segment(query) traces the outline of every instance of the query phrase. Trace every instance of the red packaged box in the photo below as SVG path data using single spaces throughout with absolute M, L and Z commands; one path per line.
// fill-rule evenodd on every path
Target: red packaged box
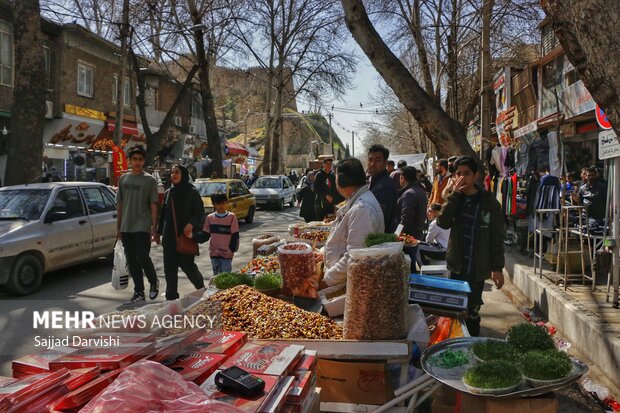
M 305 413 L 309 412 L 313 402 L 317 396 L 316 391 L 312 389 L 312 392 L 308 393 L 300 404 L 285 403 L 281 412 L 282 413 Z
M 74 353 L 77 349 L 70 347 L 57 347 L 51 350 L 46 350 L 39 353 L 28 355 L 13 361 L 12 363 L 13 377 L 18 378 L 24 378 L 31 375 L 36 374 L 46 373 L 50 371 L 49 363 L 57 360 L 69 354 Z
M 278 377 L 287 375 L 292 372 L 294 368 L 297 364 L 304 347 L 299 345 L 290 345 L 280 342 L 264 342 L 258 343 L 250 342 L 245 345 L 234 355 L 223 364 L 222 369 L 237 366 L 252 374 L 260 374 L 278 376 Z
M 78 349 L 75 353 L 70 354 L 50 363 L 50 370 L 57 370 L 61 368 L 68 368 L 72 369 L 92 367 L 98 367 L 100 371 L 109 371 L 128 366 L 138 360 L 152 353 L 153 347 L 153 343 L 135 343 L 131 344 L 124 344 L 114 347 L 86 347 Z
M 118 332 L 103 332 L 101 333 L 90 333 L 86 335 L 78 336 L 74 336 L 72 343 L 74 347 L 96 347 L 100 345 L 96 344 L 102 340 L 113 340 L 118 341 L 119 344 L 128 344 L 154 341 L 156 334 L 148 332 L 142 333 Z
M 185 380 L 193 382 L 200 385 L 222 365 L 227 356 L 219 354 L 214 354 L 203 352 L 193 352 L 180 357 L 174 362 L 167 366 L 182 375 Z
M 66 368 L 55 372 L 32 375 L 26 378 L 14 382 L 4 387 L 0 387 L 0 413 L 5 413 L 12 409 L 35 400 L 43 394 L 61 385 L 62 381 L 69 377 L 69 372 Z
M 312 388 L 316 386 L 316 372 L 312 371 L 295 371 L 295 380 L 293 385 L 287 396 L 286 403 L 297 404 L 301 404 L 305 398 Z
M 295 367 L 295 371 L 312 371 L 316 370 L 317 360 L 318 362 L 317 353 L 315 350 L 304 350 L 299 361 Z
M 163 363 L 170 359 L 174 360 L 185 353 L 185 349 L 197 340 L 204 331 L 200 329 L 195 329 L 172 336 L 157 338 L 154 343 L 154 351 L 148 360 Z
M 262 375 L 258 374 L 256 376 L 265 382 L 264 392 L 252 398 L 246 398 L 231 392 L 223 392 L 216 386 L 215 381 L 216 372 L 207 378 L 204 383 L 200 386 L 210 399 L 226 403 L 235 407 L 245 413 L 258 413 L 262 407 L 275 391 L 280 377 Z
M 75 369 L 69 371 L 70 375 L 62 384 L 70 391 L 74 390 L 95 379 L 100 375 L 100 371 L 96 366 L 91 368 Z
M 247 342 L 247 334 L 240 332 L 233 332 L 217 330 L 208 330 L 199 337 L 187 350 L 213 353 L 231 356 Z
M 0 376 L 0 387 L 4 387 L 9 385 L 13 383 L 18 380 L 17 378 L 13 378 L 9 377 Z
M 21 405 L 9 411 L 12 413 L 47 413 L 51 412 L 58 399 L 61 398 L 69 392 L 66 386 L 60 385 L 50 390 L 31 401 Z
M 260 413 L 277 413 L 281 411 L 286 401 L 286 397 L 294 383 L 294 376 L 287 376 L 281 380 L 276 389 L 274 393 L 266 402 L 261 408 Z
M 118 369 L 103 374 L 99 377 L 91 382 L 66 394 L 54 407 L 57 410 L 64 411 L 78 409 L 84 406 L 92 399 L 108 387 L 118 376 L 122 371 Z

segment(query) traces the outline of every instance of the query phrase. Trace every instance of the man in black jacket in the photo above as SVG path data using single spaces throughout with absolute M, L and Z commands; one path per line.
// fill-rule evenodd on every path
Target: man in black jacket
M 335 205 L 338 200 L 335 177 L 332 171 L 333 163 L 333 159 L 324 159 L 323 164 L 323 169 L 319 170 L 315 177 L 314 183 L 315 201 L 315 218 L 318 220 L 323 220 L 329 215 L 334 214 L 335 210 Z
M 394 184 L 387 171 L 387 163 L 389 156 L 389 150 L 382 145 L 377 144 L 370 147 L 368 151 L 368 172 L 370 176 L 370 182 L 369 189 L 376 197 L 381 207 L 384 214 L 385 233 L 392 233 L 396 228 L 396 222 L 397 220 L 396 213 L 398 194 L 398 189 Z
M 403 225 L 403 232 L 414 237 L 418 240 L 422 240 L 426 217 L 426 208 L 428 200 L 425 192 L 420 185 L 415 167 L 407 166 L 403 168 L 400 178 L 401 184 L 401 188 L 397 205 L 397 215 L 398 223 Z

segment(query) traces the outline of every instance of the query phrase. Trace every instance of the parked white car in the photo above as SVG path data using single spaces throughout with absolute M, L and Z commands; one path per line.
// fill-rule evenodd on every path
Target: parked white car
M 112 254 L 115 242 L 117 213 L 114 193 L 103 184 L 84 182 L 56 182 L 4 187 L 0 189 L 0 286 L 4 287 L 8 293 L 15 295 L 27 295 L 33 293 L 40 287 L 44 273 L 92 260 Z
M 251 187 L 250 192 L 256 197 L 256 206 L 275 206 L 280 210 L 284 210 L 286 204 L 290 204 L 291 208 L 295 205 L 296 193 L 296 188 L 287 176 L 281 175 L 271 175 L 259 177 Z

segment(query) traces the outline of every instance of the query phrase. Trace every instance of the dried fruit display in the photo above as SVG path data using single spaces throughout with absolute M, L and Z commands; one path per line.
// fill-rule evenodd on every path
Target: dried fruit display
M 223 328 L 226 330 L 246 332 L 251 338 L 260 339 L 342 339 L 342 328 L 334 321 L 322 315 L 305 311 L 287 302 L 267 296 L 250 287 L 243 285 L 217 293 L 208 299 L 213 302 L 217 301 L 221 304 L 223 315 Z
M 345 303 L 344 324 L 344 339 L 369 340 L 383 340 L 402 339 L 406 337 L 407 287 L 407 278 L 406 263 L 401 243 L 391 243 L 369 248 L 351 250 L 347 278 L 347 298 Z
M 240 273 L 244 274 L 259 275 L 257 274 L 279 272 L 280 264 L 276 255 L 267 256 L 259 256 L 251 260 L 244 268 L 240 270 Z
M 314 298 L 318 298 L 318 287 L 319 281 L 315 264 L 313 250 L 308 244 L 302 243 L 291 243 L 278 248 L 278 259 L 280 263 L 281 271 L 283 282 L 282 292 L 284 295 Z
M 322 243 L 326 242 L 329 236 L 330 232 L 329 230 L 323 230 L 313 229 L 299 234 L 294 236 L 296 238 L 310 241 L 314 241 L 318 243 Z

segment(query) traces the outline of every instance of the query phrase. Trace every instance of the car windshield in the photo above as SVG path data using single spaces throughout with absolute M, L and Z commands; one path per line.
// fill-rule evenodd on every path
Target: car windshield
M 50 196 L 52 190 L 42 189 L 17 189 L 13 190 L 6 190 L 0 191 L 0 219 L 16 219 L 37 220 L 40 218 Z
M 226 194 L 227 192 L 226 183 L 220 182 L 195 182 L 194 184 L 200 193 L 201 197 L 208 197 L 212 195 L 217 193 L 221 193 Z
M 278 178 L 260 178 L 254 183 L 253 188 L 261 189 L 262 188 L 281 188 L 281 180 Z

